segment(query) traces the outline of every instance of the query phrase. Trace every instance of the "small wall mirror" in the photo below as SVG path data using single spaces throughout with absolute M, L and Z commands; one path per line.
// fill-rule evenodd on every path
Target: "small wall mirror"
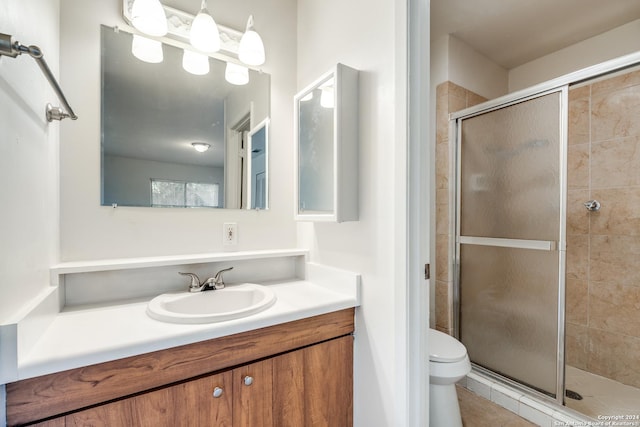
M 335 68 L 326 73 L 294 97 L 296 136 L 295 154 L 297 175 L 296 184 L 296 206 L 295 219 L 302 221 L 353 221 L 358 219 L 358 71 L 342 64 L 337 64 Z
M 331 214 L 334 210 L 334 190 L 333 186 L 334 164 L 334 145 L 335 79 L 334 74 L 324 76 L 317 84 L 298 99 L 297 106 L 299 128 L 298 133 L 298 160 L 299 164 L 298 173 L 299 192 L 298 209 L 299 213 L 318 214 Z
M 198 207 L 248 209 L 266 209 L 268 205 L 268 123 L 270 99 L 270 75 L 249 69 L 249 84 L 237 86 L 225 81 L 226 62 L 207 57 L 209 72 L 204 75 L 193 75 L 183 68 L 183 48 L 162 44 L 162 62 L 152 63 L 141 61 L 132 54 L 133 35 L 103 25 L 102 35 L 101 200 L 102 205 L 157 207 Z M 250 139 L 254 148 L 249 149 Z

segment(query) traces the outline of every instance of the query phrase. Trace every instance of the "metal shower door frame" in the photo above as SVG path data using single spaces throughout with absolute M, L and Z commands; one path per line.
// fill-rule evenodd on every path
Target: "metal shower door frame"
M 565 296 L 566 250 L 567 151 L 568 143 L 568 82 L 564 85 L 495 103 L 484 104 L 476 108 L 468 109 L 451 116 L 450 127 L 450 140 L 455 142 L 453 156 L 455 163 L 453 174 L 455 185 L 455 199 L 454 216 L 455 238 L 453 264 L 453 327 L 455 337 L 460 338 L 460 256 L 461 244 L 478 244 L 495 247 L 504 247 L 558 252 L 557 348 L 556 361 L 556 398 L 552 400 L 561 405 L 564 401 L 565 385 Z M 460 236 L 461 213 L 461 166 L 462 122 L 467 119 L 542 97 L 554 93 L 559 93 L 559 172 L 559 228 L 558 241 L 529 240 Z M 473 364 L 497 379 L 517 386 L 546 399 L 552 399 L 547 395 L 478 365 Z

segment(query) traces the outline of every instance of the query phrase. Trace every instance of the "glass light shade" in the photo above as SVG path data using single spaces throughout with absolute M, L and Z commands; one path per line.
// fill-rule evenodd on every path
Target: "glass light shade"
M 334 97 L 334 87 L 332 86 L 321 87 L 321 92 L 320 103 L 322 107 L 327 108 L 334 108 L 335 104 Z
M 133 35 L 132 48 L 132 54 L 137 58 L 142 61 L 150 63 L 161 63 L 163 60 L 163 51 L 161 42 L 137 35 Z
M 249 16 L 245 32 L 242 37 L 239 45 L 238 56 L 240 60 L 246 64 L 255 66 L 264 64 L 265 60 L 265 50 L 263 42 L 260 36 L 253 28 L 253 16 Z
M 194 142 L 191 144 L 195 150 L 201 153 L 206 151 L 210 148 L 210 144 L 202 142 Z
M 226 67 L 225 72 L 225 77 L 226 81 L 232 84 L 237 85 L 246 85 L 249 81 L 249 77 L 248 68 L 240 65 L 229 62 Z
M 132 17 L 131 18 L 133 26 L 140 31 L 148 35 L 160 37 L 166 35 L 168 31 L 168 27 L 165 12 L 159 0 L 135 0 L 132 7 L 131 13 Z
M 185 49 L 183 55 L 182 63 L 183 69 L 192 74 L 197 75 L 204 75 L 208 74 L 210 70 L 209 59 L 207 55 L 189 50 Z
M 220 38 L 218 28 L 212 16 L 208 13 L 207 9 L 202 8 L 191 24 L 190 35 L 190 43 L 197 49 L 209 53 L 220 50 Z

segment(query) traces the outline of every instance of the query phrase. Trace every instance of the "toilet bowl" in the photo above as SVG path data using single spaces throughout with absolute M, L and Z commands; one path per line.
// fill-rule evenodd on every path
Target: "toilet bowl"
M 429 397 L 430 427 L 462 427 L 459 405 L 455 388 L 455 383 L 467 375 L 471 369 L 470 361 L 466 349 L 463 344 L 454 338 L 444 333 L 431 329 L 429 329 L 429 368 L 430 384 Z

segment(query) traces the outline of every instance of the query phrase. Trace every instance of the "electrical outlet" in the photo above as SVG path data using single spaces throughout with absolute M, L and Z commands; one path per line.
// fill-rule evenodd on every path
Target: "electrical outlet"
M 237 223 L 223 223 L 223 245 L 237 245 Z

